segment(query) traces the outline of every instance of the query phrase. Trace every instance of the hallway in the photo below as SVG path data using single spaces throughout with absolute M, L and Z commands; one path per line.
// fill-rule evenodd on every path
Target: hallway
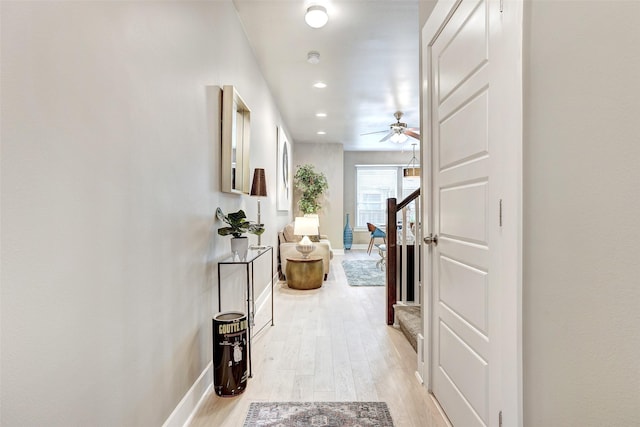
M 210 393 L 191 422 L 191 426 L 241 426 L 251 401 L 385 401 L 388 405 L 396 427 L 439 427 L 447 425 L 424 388 L 419 385 L 415 376 L 416 354 L 401 332 L 385 324 L 385 287 L 352 287 L 347 284 L 341 261 L 346 258 L 351 259 L 365 258 L 378 259 L 373 254 L 370 258 L 365 251 L 351 251 L 344 255 L 334 255 L 329 276 L 320 289 L 308 291 L 295 291 L 278 282 L 275 289 L 275 326 L 264 331 L 253 340 L 253 378 L 249 380 L 246 392 L 235 398 L 220 398 Z

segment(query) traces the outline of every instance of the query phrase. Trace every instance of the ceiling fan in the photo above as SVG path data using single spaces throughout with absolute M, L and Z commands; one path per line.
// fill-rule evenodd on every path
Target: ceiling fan
M 397 121 L 389 125 L 390 129 L 389 131 L 385 130 L 361 134 L 362 135 L 367 135 L 379 133 L 388 132 L 380 141 L 381 142 L 389 140 L 396 143 L 401 143 L 405 142 L 408 138 L 406 137 L 411 137 L 418 140 L 420 139 L 419 128 L 408 128 L 406 123 L 399 122 L 404 114 L 400 111 L 397 111 L 393 114 Z

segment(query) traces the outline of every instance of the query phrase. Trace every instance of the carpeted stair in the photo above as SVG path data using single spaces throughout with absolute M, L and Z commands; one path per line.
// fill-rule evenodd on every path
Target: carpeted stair
M 419 305 L 404 306 L 402 305 L 395 305 L 395 315 L 398 323 L 401 330 L 407 338 L 414 349 L 417 353 L 417 335 L 422 331 L 421 308 Z

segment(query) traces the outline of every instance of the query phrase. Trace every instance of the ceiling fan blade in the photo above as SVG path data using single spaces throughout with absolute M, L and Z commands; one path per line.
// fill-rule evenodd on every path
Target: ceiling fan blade
M 378 131 L 365 133 L 360 134 L 360 136 L 362 136 L 376 134 L 387 132 L 389 131 L 386 130 L 380 130 L 382 131 Z
M 383 142 L 386 141 L 394 135 L 394 132 L 389 132 L 386 136 L 379 141 L 379 142 Z
M 405 130 L 409 130 L 414 132 L 420 134 L 420 128 L 408 128 Z
M 405 133 L 408 137 L 409 136 L 418 140 L 420 139 L 420 135 L 417 133 L 413 131 L 409 130 L 405 130 L 404 134 Z

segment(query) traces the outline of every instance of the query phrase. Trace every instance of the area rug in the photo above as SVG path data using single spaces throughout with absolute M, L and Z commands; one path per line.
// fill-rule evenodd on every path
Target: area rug
M 385 427 L 393 427 L 392 419 L 386 402 L 252 402 L 243 426 L 248 427 L 337 427 L 364 427 L 368 426 Z
M 346 275 L 349 286 L 385 286 L 386 282 L 385 272 L 376 266 L 376 260 L 343 260 L 342 265 Z

